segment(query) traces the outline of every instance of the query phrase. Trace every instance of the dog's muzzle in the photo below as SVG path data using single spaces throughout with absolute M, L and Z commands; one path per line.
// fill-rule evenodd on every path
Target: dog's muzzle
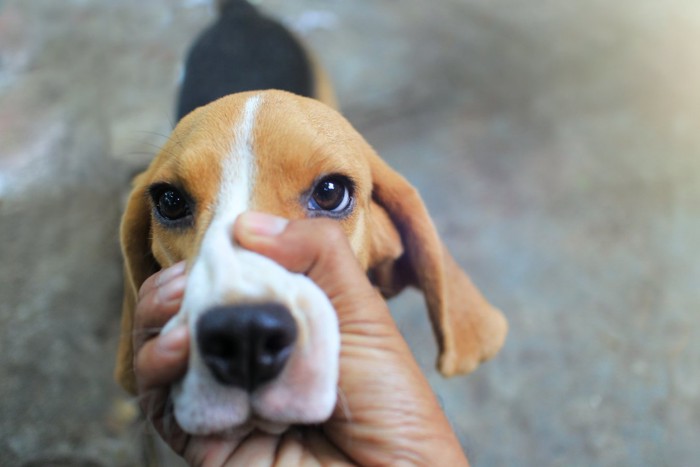
M 186 323 L 192 337 L 186 375 L 170 388 L 175 418 L 185 432 L 196 435 L 225 434 L 231 436 L 244 436 L 254 428 L 277 433 L 292 424 L 315 424 L 327 419 L 335 408 L 340 342 L 338 322 L 333 305 L 323 291 L 308 277 L 290 272 L 270 259 L 255 253 L 231 246 L 229 223 L 221 227 L 211 227 L 203 241 L 197 258 L 191 266 L 180 312 L 164 328 L 163 333 L 180 323 Z

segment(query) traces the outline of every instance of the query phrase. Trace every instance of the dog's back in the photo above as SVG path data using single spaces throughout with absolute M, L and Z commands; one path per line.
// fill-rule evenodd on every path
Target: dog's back
M 245 0 L 219 0 L 219 18 L 200 35 L 189 50 L 186 61 L 184 79 L 179 92 L 176 114 L 177 121 L 196 108 L 222 97 L 236 92 L 267 89 L 278 89 L 309 97 L 316 97 L 314 71 L 307 53 L 290 32 L 277 22 L 263 15 Z

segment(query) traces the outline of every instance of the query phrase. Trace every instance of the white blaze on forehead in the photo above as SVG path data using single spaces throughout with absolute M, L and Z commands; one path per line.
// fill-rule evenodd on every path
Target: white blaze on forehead
M 231 224 L 236 217 L 247 209 L 249 204 L 251 191 L 255 175 L 255 157 L 252 150 L 253 142 L 253 131 L 255 119 L 259 105 L 262 100 L 261 96 L 257 95 L 250 98 L 245 104 L 241 119 L 234 131 L 234 145 L 228 155 L 222 162 L 222 170 L 221 185 L 215 209 L 216 214 L 211 223 L 224 223 Z

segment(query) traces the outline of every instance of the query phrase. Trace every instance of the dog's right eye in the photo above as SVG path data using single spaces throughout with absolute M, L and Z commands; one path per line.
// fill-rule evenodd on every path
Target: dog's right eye
M 188 214 L 187 204 L 183 197 L 175 190 L 168 190 L 161 194 L 158 200 L 157 208 L 162 216 L 168 219 L 173 220 L 179 219 Z
M 191 210 L 187 199 L 182 192 L 171 186 L 167 185 L 165 186 L 155 187 L 151 192 L 155 208 L 160 217 L 167 221 L 177 221 L 185 218 L 191 215 Z

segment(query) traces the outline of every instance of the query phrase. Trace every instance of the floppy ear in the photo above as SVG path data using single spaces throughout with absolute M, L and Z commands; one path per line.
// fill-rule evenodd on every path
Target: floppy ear
M 377 156 L 373 153 L 370 159 L 373 182 L 373 200 L 371 208 L 371 220 L 370 277 L 384 295 L 391 296 L 401 291 L 405 286 L 412 285 L 421 289 L 424 294 L 434 332 L 439 348 L 438 369 L 445 376 L 471 372 L 482 362 L 494 356 L 503 345 L 507 331 L 507 323 L 501 312 L 490 305 L 455 261 L 442 243 L 422 201 L 415 188 Z
M 136 385 L 133 364 L 133 323 L 134 311 L 139 289 L 145 280 L 160 269 L 152 254 L 149 241 L 150 237 L 150 207 L 146 197 L 144 186 L 141 182 L 143 175 L 139 175 L 134 181 L 134 186 L 121 222 L 120 238 L 122 251 L 125 260 L 124 271 L 124 294 L 120 334 L 115 373 L 115 378 L 123 388 L 132 394 L 136 394 Z

